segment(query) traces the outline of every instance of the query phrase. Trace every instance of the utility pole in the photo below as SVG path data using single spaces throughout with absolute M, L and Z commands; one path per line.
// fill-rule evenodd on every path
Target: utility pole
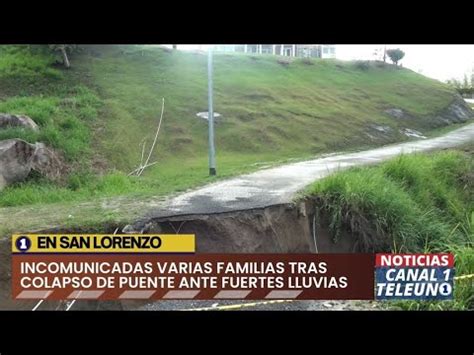
M 212 176 L 216 175 L 215 151 L 214 138 L 214 123 L 213 100 L 213 66 L 212 59 L 213 61 L 212 47 L 210 46 L 208 50 L 208 126 L 209 132 L 208 136 L 209 142 L 209 175 Z

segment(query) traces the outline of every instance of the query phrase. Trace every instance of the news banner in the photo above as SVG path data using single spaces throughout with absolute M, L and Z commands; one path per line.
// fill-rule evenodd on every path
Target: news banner
M 12 298 L 18 300 L 37 299 L 60 300 L 85 299 L 105 300 L 146 299 L 152 300 L 167 299 L 242 299 L 265 300 L 271 299 L 342 300 L 448 300 L 453 299 L 455 271 L 453 254 L 210 254 L 196 253 L 196 235 L 161 234 L 157 235 L 49 234 L 17 234 L 12 237 Z

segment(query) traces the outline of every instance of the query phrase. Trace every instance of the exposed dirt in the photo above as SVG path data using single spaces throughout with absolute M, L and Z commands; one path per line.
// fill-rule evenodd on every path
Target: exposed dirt
M 136 233 L 196 234 L 196 248 L 198 253 L 310 253 L 314 252 L 325 253 L 348 252 L 357 251 L 357 244 L 351 237 L 349 233 L 344 233 L 335 244 L 329 231 L 327 218 L 321 215 L 315 207 L 315 200 L 309 200 L 294 204 L 281 204 L 258 209 L 203 215 L 194 215 L 160 218 L 152 218 L 138 222 L 133 225 L 127 226 L 107 225 L 99 231 L 80 229 L 51 229 L 40 231 L 46 233 L 113 233 L 118 227 L 125 232 Z M 9 238 L 2 238 L 0 242 L 0 309 L 32 309 L 37 302 L 33 301 L 11 302 L 11 244 Z M 144 306 L 143 302 L 126 301 L 122 302 L 107 302 L 81 301 L 79 307 L 74 309 L 129 309 Z M 66 308 L 65 302 L 44 302 L 40 309 Z
M 287 204 L 252 210 L 206 215 L 197 215 L 152 219 L 146 222 L 143 229 L 143 233 L 196 233 L 197 247 L 197 252 L 210 253 L 214 252 L 225 253 L 299 253 L 313 251 L 311 241 L 309 237 L 310 232 L 307 219 L 295 205 Z

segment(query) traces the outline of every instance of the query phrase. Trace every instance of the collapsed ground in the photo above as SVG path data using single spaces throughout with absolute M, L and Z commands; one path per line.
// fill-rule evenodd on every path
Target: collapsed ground
M 387 302 L 382 307 L 409 309 L 473 309 L 474 305 L 474 251 L 473 247 L 474 227 L 474 172 L 473 143 L 458 148 L 437 152 L 401 155 L 378 166 L 359 167 L 336 173 L 314 183 L 293 203 L 222 213 L 165 217 L 151 217 L 143 222 L 143 233 L 193 233 L 197 235 L 197 251 L 217 253 L 228 252 L 260 253 L 355 252 L 388 252 L 421 253 L 452 252 L 456 258 L 456 277 L 472 275 L 468 278 L 456 279 L 455 300 L 448 302 Z M 10 242 L 6 239 L 0 240 L 0 253 L 4 272 L 0 278 L 5 295 L 0 295 L 2 307 L 8 307 L 10 255 Z M 77 233 L 92 232 L 111 233 L 124 225 L 111 224 L 99 225 L 94 230 L 89 227 L 52 229 L 47 232 L 69 231 Z M 143 307 L 144 302 L 126 303 L 115 302 L 106 307 Z M 306 309 L 306 303 L 294 303 L 295 309 Z M 101 303 L 93 302 L 86 307 L 103 307 Z M 176 302 L 171 306 L 182 309 L 184 304 Z M 160 304 L 153 305 L 148 309 L 162 309 Z

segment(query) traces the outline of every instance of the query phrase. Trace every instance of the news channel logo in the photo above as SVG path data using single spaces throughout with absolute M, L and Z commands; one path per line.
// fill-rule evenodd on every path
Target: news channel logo
M 376 292 L 375 299 L 380 300 L 453 300 L 454 258 L 452 254 L 376 254 L 376 269 L 375 273 L 376 285 Z

